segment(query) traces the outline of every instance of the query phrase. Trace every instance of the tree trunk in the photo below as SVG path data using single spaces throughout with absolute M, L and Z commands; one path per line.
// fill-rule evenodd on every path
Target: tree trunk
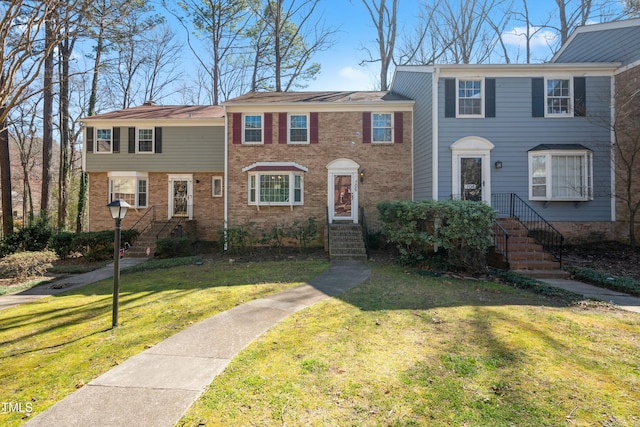
M 69 161 L 69 59 L 70 53 L 69 44 L 69 40 L 65 38 L 59 46 L 61 59 L 60 84 L 60 159 L 58 185 L 59 194 L 58 207 L 58 230 L 62 232 L 66 227 L 68 202 Z
M 12 192 L 10 166 L 9 145 L 9 135 L 6 120 L 0 123 L 0 185 L 2 193 L 2 223 L 3 237 L 13 233 L 13 223 Z M 0 106 L 0 115 L 4 114 L 5 110 L 5 106 Z
M 53 48 L 45 59 L 44 66 L 44 78 L 43 85 L 44 89 L 43 96 L 43 142 L 42 165 L 42 179 L 41 204 L 40 209 L 42 218 L 47 221 L 49 217 L 50 206 L 51 172 L 51 166 L 53 142 L 53 77 L 54 67 Z M 47 13 L 48 17 L 45 24 L 45 36 L 47 45 L 52 45 L 52 41 L 55 36 L 53 32 L 53 13 L 50 9 Z

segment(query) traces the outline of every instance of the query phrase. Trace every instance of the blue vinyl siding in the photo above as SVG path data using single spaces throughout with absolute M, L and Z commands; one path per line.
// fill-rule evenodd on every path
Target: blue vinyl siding
M 549 118 L 532 118 L 531 93 L 531 77 L 502 77 L 496 79 L 496 118 L 474 119 L 444 118 L 444 79 L 439 80 L 439 159 L 439 199 L 446 199 L 452 196 L 452 158 L 451 145 L 463 137 L 476 136 L 487 139 L 495 146 L 490 155 L 491 183 L 491 193 L 515 192 L 549 221 L 566 221 L 579 219 L 583 221 L 611 221 L 611 173 L 609 151 L 611 135 L 606 123 L 609 112 L 610 88 L 610 77 L 586 77 L 587 117 Z M 586 202 L 551 202 L 547 203 L 528 201 L 528 150 L 540 144 L 580 144 L 593 150 L 594 200 Z M 493 165 L 496 160 L 502 161 L 503 169 L 495 169 Z
M 433 158 L 432 147 L 433 136 L 432 107 L 432 73 L 422 72 L 404 72 L 397 72 L 393 82 L 392 92 L 402 95 L 415 100 L 413 119 L 413 131 L 414 137 L 413 160 L 414 168 L 413 172 L 414 186 L 413 199 L 418 200 L 432 199 L 433 177 L 432 162 Z

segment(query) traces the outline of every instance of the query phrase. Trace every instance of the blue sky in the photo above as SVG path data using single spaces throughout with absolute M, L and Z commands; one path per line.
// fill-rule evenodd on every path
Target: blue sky
M 324 8 L 323 15 L 327 25 L 341 28 L 336 37 L 336 43 L 329 51 L 323 52 L 314 57 L 314 61 L 320 63 L 322 67 L 321 75 L 304 90 L 375 90 L 375 83 L 378 79 L 379 64 L 359 65 L 362 59 L 368 58 L 367 52 L 361 49 L 365 46 L 376 52 L 376 32 L 367 10 L 360 0 L 322 0 L 320 5 Z M 410 33 L 416 24 L 417 19 L 418 1 L 401 0 L 399 5 L 398 34 L 398 43 L 401 42 L 403 34 Z M 550 58 L 551 52 L 547 46 L 547 38 L 553 36 L 549 31 L 539 33 L 534 42 L 534 53 L 539 61 Z M 534 16 L 543 16 L 553 9 L 555 2 L 551 0 L 537 0 L 530 3 L 530 13 Z M 512 35 L 505 38 L 514 51 L 525 40 L 515 35 L 524 30 L 520 23 L 514 21 L 509 28 Z
M 367 47 L 376 53 L 376 31 L 367 10 L 360 0 L 321 0 L 317 12 L 322 15 L 325 26 L 339 29 L 334 37 L 335 43 L 328 51 L 320 52 L 312 60 L 321 64 L 321 71 L 316 80 L 308 82 L 308 87 L 299 90 L 321 91 L 326 90 L 376 90 L 379 72 L 379 63 L 360 66 L 362 60 L 368 58 L 368 54 L 363 48 Z M 398 36 L 396 46 L 400 45 L 405 34 L 411 33 L 416 24 L 420 4 L 432 0 L 399 0 Z M 523 24 L 512 20 L 505 34 L 505 39 L 509 45 L 512 62 L 523 62 L 524 48 L 520 49 L 518 59 L 518 45 L 524 45 L 524 39 L 515 35 L 524 31 Z M 533 53 L 532 62 L 539 62 L 550 59 L 552 53 L 548 45 L 553 43 L 553 32 L 545 30 L 539 33 L 533 41 Z M 541 21 L 557 8 L 554 0 L 529 0 L 529 6 L 532 19 Z M 184 40 L 185 37 L 183 28 L 159 6 L 158 11 L 166 16 L 169 23 Z M 189 59 L 185 58 L 184 67 L 193 71 L 194 67 L 189 67 Z M 515 7 L 521 7 L 521 0 L 513 0 Z M 185 44 L 185 56 L 192 55 Z M 389 83 L 393 77 L 393 69 L 390 69 Z M 161 0 L 151 0 L 158 5 Z M 493 62 L 503 62 L 500 57 Z M 459 0 L 450 0 L 456 4 Z

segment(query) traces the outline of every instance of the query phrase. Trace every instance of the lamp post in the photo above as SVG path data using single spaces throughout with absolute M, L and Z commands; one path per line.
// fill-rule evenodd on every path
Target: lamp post
M 111 216 L 115 221 L 114 253 L 113 296 L 112 323 L 112 328 L 118 327 L 119 286 L 120 274 L 120 249 L 121 227 L 121 222 L 124 218 L 130 205 L 123 200 L 114 200 L 106 206 L 110 209 Z

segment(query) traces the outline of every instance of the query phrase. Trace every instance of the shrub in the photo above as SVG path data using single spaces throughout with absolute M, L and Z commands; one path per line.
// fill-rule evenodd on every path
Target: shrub
M 307 249 L 313 241 L 315 241 L 318 237 L 318 226 L 315 217 L 310 217 L 305 221 L 295 220 L 292 225 L 288 227 L 289 229 L 287 234 L 297 245 L 300 250 Z
M 39 221 L 27 226 L 20 227 L 13 233 L 6 236 L 2 239 L 0 252 L 1 256 L 23 251 L 37 252 L 46 249 L 52 233 L 48 224 L 43 219 Z
M 416 265 L 425 261 L 429 253 L 433 251 L 434 246 L 445 249 L 449 257 L 449 263 L 453 266 L 477 274 L 486 268 L 486 250 L 492 245 L 491 228 L 496 214 L 492 208 L 483 203 L 455 200 L 447 201 L 427 201 L 415 202 L 407 201 L 385 202 L 378 204 L 380 218 L 384 224 L 383 233 L 391 243 L 395 243 L 400 253 L 400 262 L 411 265 Z
M 9 255 L 0 260 L 0 277 L 7 278 L 23 278 L 32 275 L 41 275 L 46 272 L 48 268 L 52 267 L 51 263 L 57 259 L 56 253 L 50 251 L 42 251 L 38 252 L 21 252 Z
M 188 237 L 181 237 L 177 238 L 165 238 L 156 241 L 156 253 L 158 257 L 163 258 L 187 257 L 196 254 L 198 247 L 197 242 L 195 239 Z
M 68 232 L 61 232 L 51 236 L 49 244 L 51 250 L 53 250 L 60 259 L 64 259 L 68 257 L 71 253 L 79 251 L 76 245 L 76 233 Z
M 220 248 L 223 252 L 225 249 L 230 253 L 252 252 L 258 240 L 258 236 L 260 233 L 254 222 L 249 222 L 242 225 L 228 225 L 226 229 L 222 229 L 218 230 L 218 236 L 224 236 L 219 241 Z
M 640 296 L 640 283 L 632 278 L 616 276 L 600 272 L 586 268 L 569 268 L 568 269 L 576 279 L 609 289 L 630 294 L 636 296 Z

